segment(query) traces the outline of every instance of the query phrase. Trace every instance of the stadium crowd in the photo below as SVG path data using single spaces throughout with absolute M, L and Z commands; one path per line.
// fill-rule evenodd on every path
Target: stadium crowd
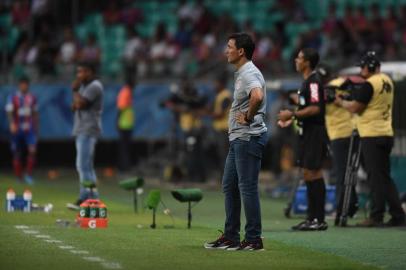
M 293 73 L 294 69 L 291 63 L 299 48 L 312 47 L 320 51 L 322 58 L 328 58 L 336 67 L 355 63 L 357 56 L 368 48 L 376 51 L 381 55 L 383 60 L 398 60 L 406 58 L 406 4 L 389 5 L 389 1 L 346 1 L 326 1 L 323 9 L 310 9 L 308 1 L 293 0 L 257 1 L 238 1 L 239 10 L 236 3 L 226 0 L 218 2 L 226 8 L 218 9 L 213 1 L 182 1 L 138 1 L 126 0 L 80 1 L 75 8 L 71 5 L 76 1 L 22 0 L 0 2 L 0 33 L 2 61 L 2 70 L 14 75 L 24 73 L 34 74 L 33 78 L 57 80 L 72 77 L 75 63 L 84 60 L 98 65 L 103 76 L 114 78 L 122 78 L 122 70 L 143 78 L 149 77 L 154 78 L 188 73 L 192 75 L 215 75 L 216 70 L 223 62 L 225 42 L 228 33 L 243 31 L 249 33 L 254 37 L 257 47 L 253 60 L 265 74 L 281 75 Z M 95 27 L 89 27 L 81 32 L 81 28 L 90 16 L 100 18 Z M 172 16 L 169 21 L 162 17 L 155 18 L 153 23 L 145 24 L 156 15 L 168 14 Z M 108 29 L 123 29 L 122 34 L 110 36 Z M 241 19 L 245 7 L 255 9 Z M 256 19 L 253 13 L 264 14 Z M 100 29 L 104 31 L 104 35 L 100 34 Z M 265 8 L 256 10 L 259 6 Z

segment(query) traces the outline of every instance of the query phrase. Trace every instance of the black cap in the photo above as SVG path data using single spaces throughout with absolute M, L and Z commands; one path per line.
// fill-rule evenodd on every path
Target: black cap
M 360 66 L 361 68 L 367 66 L 369 70 L 374 70 L 381 65 L 381 64 L 377 56 L 375 51 L 368 51 L 361 57 L 360 61 L 357 66 Z

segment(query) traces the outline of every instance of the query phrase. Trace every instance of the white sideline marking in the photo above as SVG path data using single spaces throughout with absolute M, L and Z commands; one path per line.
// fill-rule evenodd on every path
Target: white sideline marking
M 73 248 L 75 247 L 71 246 L 67 245 L 69 246 L 59 246 L 60 249 L 64 249 L 68 250 L 71 249 L 75 249 Z
M 71 253 L 76 254 L 89 254 L 89 252 L 84 250 L 70 250 Z
M 48 235 L 35 235 L 35 237 L 43 239 L 49 239 L 52 238 Z
M 119 263 L 115 262 L 105 262 L 101 263 L 102 266 L 108 269 L 122 269 L 121 265 Z
M 16 225 L 15 228 L 18 229 L 28 229 L 29 227 L 25 225 Z
M 25 225 L 15 225 L 15 229 L 22 230 L 25 234 L 29 235 L 33 235 L 37 238 L 42 240 L 47 243 L 64 243 L 60 240 L 54 239 L 51 239 L 51 235 L 39 234 L 40 232 L 36 230 L 29 230 L 30 227 Z M 109 262 L 105 260 L 102 258 L 95 256 L 86 256 L 81 258 L 87 261 L 99 263 L 103 268 L 110 269 L 122 269 L 122 266 L 117 262 Z M 63 250 L 67 250 L 73 254 L 89 254 L 89 251 L 83 250 L 75 250 L 73 246 L 67 245 L 62 245 L 57 247 Z
M 29 234 L 38 234 L 39 232 L 40 231 L 32 230 L 23 230 L 24 233 Z
M 49 239 L 44 239 L 45 242 L 50 243 L 62 243 L 62 241 L 61 240 Z
M 99 257 L 82 257 L 83 259 L 91 262 L 104 262 L 104 259 L 103 259 Z

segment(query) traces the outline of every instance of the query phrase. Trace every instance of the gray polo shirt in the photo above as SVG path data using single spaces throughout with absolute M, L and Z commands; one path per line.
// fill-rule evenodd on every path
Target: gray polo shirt
M 257 136 L 267 131 L 264 119 L 266 111 L 266 88 L 265 81 L 262 74 L 254 64 L 250 61 L 239 68 L 235 74 L 234 97 L 229 116 L 229 140 L 232 141 L 236 139 L 249 140 L 251 136 Z M 264 94 L 264 98 L 255 117 L 250 125 L 244 125 L 238 124 L 235 118 L 237 112 L 241 112 L 244 113 L 248 111 L 249 105 L 249 96 L 252 89 L 261 88 Z
M 88 135 L 93 136 L 99 136 L 102 130 L 101 121 L 101 117 L 103 106 L 103 86 L 99 80 L 94 80 L 86 85 L 82 85 L 79 90 L 79 94 L 85 98 L 89 103 L 88 107 L 75 111 L 74 118 L 73 135 L 76 136 L 80 134 Z

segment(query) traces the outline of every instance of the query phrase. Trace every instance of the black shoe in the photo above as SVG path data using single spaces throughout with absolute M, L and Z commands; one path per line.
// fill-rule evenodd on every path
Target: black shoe
M 406 226 L 405 218 L 393 218 L 393 217 L 383 225 L 387 226 L 385 227 L 395 227 Z
M 80 199 L 79 199 L 74 203 L 67 203 L 66 206 L 68 209 L 76 211 L 80 210 L 80 204 L 84 201 Z
M 316 218 L 314 221 L 313 220 L 309 226 L 310 229 L 313 230 L 324 231 L 328 229 L 328 225 L 325 221 L 319 222 Z
M 291 227 L 291 229 L 296 231 L 297 230 L 303 230 L 303 228 L 307 228 L 309 226 L 310 222 L 309 220 L 304 220 L 306 221 L 303 221 L 298 224 Z
M 312 220 L 314 221 L 310 221 L 306 220 L 302 222 L 297 225 L 292 227 L 293 230 L 304 231 L 323 231 L 328 229 L 328 224 L 324 221 L 320 222 L 316 219 Z
M 239 243 L 233 241 L 226 238 L 225 239 L 225 235 L 222 233 L 220 237 L 214 241 L 212 242 L 204 243 L 204 247 L 207 249 L 222 249 L 224 250 L 230 247 L 230 248 L 234 248 L 239 247 Z
M 262 251 L 264 250 L 263 243 L 261 238 L 259 238 L 254 241 L 251 241 L 243 240 L 237 249 L 231 248 L 227 248 L 227 250 L 232 250 L 251 251 Z

